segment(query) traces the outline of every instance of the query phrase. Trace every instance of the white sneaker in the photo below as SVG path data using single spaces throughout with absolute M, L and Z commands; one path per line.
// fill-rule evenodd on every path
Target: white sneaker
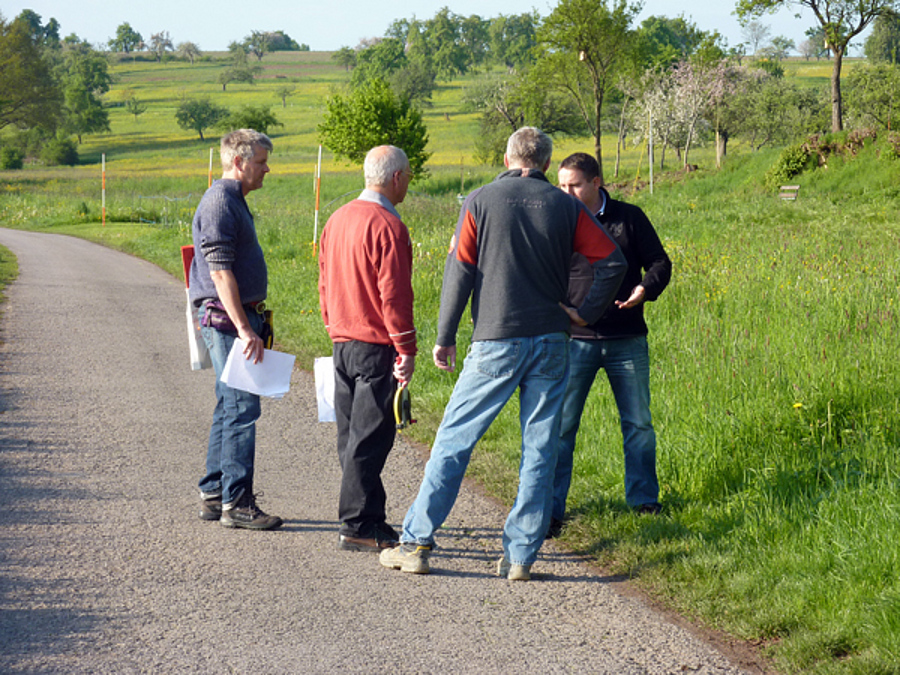
M 527 581 L 531 579 L 531 572 L 530 574 L 531 565 L 512 564 L 504 556 L 499 559 L 497 567 L 497 574 L 501 577 L 505 577 L 509 580 L 516 581 Z

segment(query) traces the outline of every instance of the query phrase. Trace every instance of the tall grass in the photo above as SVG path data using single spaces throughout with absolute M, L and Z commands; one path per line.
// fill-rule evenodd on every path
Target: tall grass
M 626 195 L 649 213 L 674 261 L 673 282 L 660 299 L 647 308 L 652 362 L 651 380 L 664 514 L 656 518 L 632 515 L 623 498 L 621 438 L 616 410 L 602 373 L 587 404 L 577 449 L 565 542 L 615 571 L 625 573 L 677 609 L 709 625 L 762 644 L 784 672 L 839 673 L 900 673 L 900 504 L 898 318 L 899 166 L 870 145 L 857 158 L 833 158 L 827 167 L 800 176 L 800 199 L 787 204 L 763 188 L 763 175 L 777 159 L 777 151 L 736 154 L 716 173 L 708 150 L 692 156 L 702 168 L 692 175 L 665 174 L 655 190 Z M 173 64 L 165 71 L 123 62 L 120 84 L 151 100 L 151 111 L 136 120 L 114 110 L 113 135 L 91 138 L 82 150 L 93 166 L 2 174 L 0 225 L 74 233 L 147 257 L 180 277 L 178 246 L 189 241 L 192 210 L 206 186 L 209 147 L 173 126 L 174 97 L 187 87 L 233 101 L 272 101 L 275 77 L 256 86 L 215 91 L 212 65 Z M 296 98 L 284 111 L 285 128 L 276 134 L 271 176 L 249 199 L 269 264 L 277 340 L 306 366 L 331 349 L 318 312 L 313 183 L 314 129 L 323 91 L 340 85 L 344 76 L 319 55 L 267 58 L 267 71 L 298 80 Z M 458 212 L 457 196 L 493 178 L 495 169 L 473 165 L 470 148 L 477 120 L 459 111 L 460 82 L 439 89 L 428 117 L 434 155 L 431 178 L 414 186 L 400 210 L 415 242 L 414 285 L 422 358 L 412 387 L 418 423 L 409 433 L 428 444 L 456 378 L 428 365 L 428 352 L 434 341 L 444 258 Z M 517 409 L 513 401 L 478 447 L 471 470 L 493 493 L 507 500 L 514 496 L 519 444 Z M 318 232 L 332 212 L 361 189 L 360 172 L 326 156 Z M 99 227 L 99 152 L 108 153 L 108 224 Z M 628 150 L 621 174 L 629 179 L 639 173 L 640 149 Z M 583 139 L 561 143 L 554 159 L 591 144 Z M 458 338 L 464 354 L 472 328 L 465 318 Z

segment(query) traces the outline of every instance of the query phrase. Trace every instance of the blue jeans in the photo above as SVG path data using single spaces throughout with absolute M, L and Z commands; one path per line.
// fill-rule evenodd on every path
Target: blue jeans
M 520 421 L 522 437 L 518 493 L 503 530 L 503 547 L 506 558 L 512 563 L 530 565 L 535 561 L 549 524 L 552 501 L 552 483 L 560 421 L 559 417 L 568 371 L 568 337 L 562 332 L 533 337 L 473 342 L 444 413 L 418 493 L 404 520 L 402 542 L 433 545 L 435 532 L 449 515 L 456 498 L 474 447 L 518 387 L 520 400 Z
M 630 338 L 597 340 L 573 339 L 570 347 L 571 357 L 569 378 L 563 406 L 558 458 L 554 482 L 553 518 L 562 519 L 565 514 L 566 501 L 571 482 L 576 436 L 587 397 L 598 371 L 605 369 L 618 408 L 624 448 L 626 502 L 633 508 L 658 501 L 659 488 L 656 471 L 656 438 L 650 415 L 649 358 L 646 336 Z
M 199 482 L 200 491 L 207 494 L 221 494 L 223 503 L 227 504 L 240 497 L 243 491 L 252 495 L 255 452 L 256 422 L 261 412 L 260 399 L 257 395 L 228 387 L 221 382 L 220 378 L 229 353 L 235 340 L 234 336 L 209 327 L 201 327 L 201 334 L 208 348 L 216 375 L 215 391 L 217 400 L 209 436 L 206 463 L 206 474 Z M 262 327 L 263 319 L 257 312 L 248 311 L 247 316 L 253 330 L 258 333 Z M 204 311 L 202 305 L 197 315 L 202 318 Z

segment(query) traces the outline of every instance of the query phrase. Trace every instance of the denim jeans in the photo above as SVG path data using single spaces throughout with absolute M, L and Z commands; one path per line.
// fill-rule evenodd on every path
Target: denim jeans
M 215 391 L 217 400 L 209 435 L 206 463 L 206 474 L 199 482 L 200 491 L 207 494 L 221 494 L 223 503 L 227 504 L 240 497 L 244 490 L 252 495 L 255 451 L 256 422 L 260 415 L 261 409 L 259 396 L 226 386 L 219 380 L 228 356 L 236 337 L 209 327 L 201 327 L 201 334 L 207 346 L 216 375 Z M 258 332 L 262 329 L 263 318 L 257 313 L 248 311 L 247 316 L 253 330 Z M 197 314 L 202 318 L 204 311 L 202 305 Z
M 630 338 L 598 340 L 574 339 L 570 347 L 571 357 L 569 378 L 563 406 L 558 461 L 555 474 L 553 516 L 556 520 L 564 517 L 567 497 L 571 481 L 576 437 L 586 400 L 597 373 L 601 368 L 605 370 L 618 408 L 624 448 L 626 502 L 633 508 L 658 501 L 659 488 L 656 471 L 656 438 L 650 415 L 649 358 L 646 336 Z
M 334 342 L 334 359 L 335 382 L 334 403 L 337 427 L 337 446 L 342 472 L 339 502 L 340 534 L 353 537 L 371 538 L 381 534 L 378 529 L 386 520 L 386 495 L 381 474 L 395 439 L 396 423 L 393 411 L 393 400 L 396 389 L 396 381 L 393 376 L 393 365 L 396 352 L 391 345 L 372 344 L 359 341 Z
M 520 421 L 522 437 L 518 494 L 504 526 L 503 545 L 505 555 L 511 563 L 530 565 L 535 561 L 549 524 L 552 501 L 552 483 L 560 421 L 559 417 L 568 371 L 568 337 L 562 332 L 533 337 L 474 342 L 464 362 L 464 366 L 444 413 L 417 497 L 406 515 L 401 541 L 433 546 L 435 532 L 449 515 L 456 498 L 474 447 L 518 387 L 520 400 Z

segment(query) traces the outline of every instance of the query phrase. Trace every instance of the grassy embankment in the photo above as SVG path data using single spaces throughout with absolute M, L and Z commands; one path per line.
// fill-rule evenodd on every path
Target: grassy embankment
M 723 171 L 714 172 L 709 148 L 691 154 L 701 171 L 685 178 L 666 175 L 651 196 L 646 190 L 629 197 L 648 211 L 674 261 L 674 275 L 669 290 L 648 311 L 651 335 L 652 383 L 665 513 L 659 518 L 633 516 L 624 505 L 620 435 L 614 405 L 602 380 L 587 409 L 578 448 L 570 506 L 574 518 L 564 542 L 617 572 L 626 573 L 668 605 L 706 624 L 762 645 L 783 672 L 900 674 L 900 460 L 897 456 L 900 373 L 897 358 L 898 222 L 900 165 L 874 145 L 855 158 L 838 158 L 799 177 L 800 200 L 784 204 L 762 184 L 778 152 L 747 153 L 736 146 Z M 250 197 L 270 267 L 279 341 L 305 364 L 331 350 L 318 315 L 313 250 L 315 131 L 327 92 L 345 76 L 322 54 L 266 56 L 264 77 L 255 87 L 236 85 L 223 92 L 214 80 L 220 64 L 120 64 L 111 102 L 130 89 L 151 108 L 136 120 L 119 107 L 111 111 L 113 134 L 87 138 L 81 150 L 86 165 L 71 169 L 31 169 L 2 175 L 0 225 L 72 233 L 140 254 L 180 276 L 177 246 L 188 242 L 191 213 L 206 185 L 210 144 L 176 128 L 173 115 L 179 95 L 204 93 L 224 105 L 269 103 L 286 126 L 273 130 L 276 149 L 265 188 Z M 415 437 L 429 443 L 454 380 L 426 363 L 434 335 L 443 258 L 458 208 L 455 195 L 489 179 L 496 170 L 473 165 L 470 141 L 477 132 L 476 117 L 459 112 L 460 82 L 440 88 L 426 116 L 432 142 L 432 178 L 418 185 L 400 208 L 416 242 L 415 291 L 423 358 L 414 381 Z M 511 404 L 478 448 L 471 471 L 495 494 L 508 501 L 514 496 L 518 440 L 517 409 Z M 325 155 L 321 222 L 360 188 L 360 172 Z M 825 86 L 830 64 L 790 63 L 788 74 Z M 628 150 L 622 164 L 623 184 L 648 173 L 639 149 Z M 107 154 L 108 221 L 99 227 L 100 155 Z M 297 90 L 283 110 L 273 90 L 295 80 Z M 561 143 L 553 159 L 591 145 L 586 139 Z M 471 329 L 464 324 L 459 347 L 464 350 Z

